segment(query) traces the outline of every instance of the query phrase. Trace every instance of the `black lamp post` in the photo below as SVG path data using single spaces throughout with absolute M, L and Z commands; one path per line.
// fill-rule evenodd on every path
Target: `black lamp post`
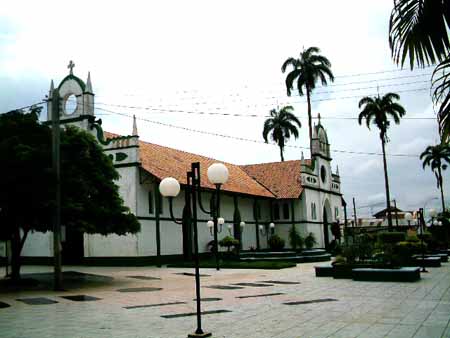
M 420 208 L 417 216 L 418 226 L 421 237 L 421 241 L 422 259 L 422 267 L 421 272 L 428 272 L 425 267 L 425 256 L 424 237 L 424 228 L 425 224 L 424 215 L 424 209 L 422 208 Z
M 262 236 L 266 236 L 267 241 L 268 240 L 269 230 L 268 232 L 267 226 L 267 224 L 265 228 L 261 223 L 259 226 L 259 232 L 260 232 Z M 269 222 L 269 227 L 272 234 L 274 231 L 275 225 L 272 221 L 270 224 Z
M 201 203 L 201 196 L 200 192 L 201 188 L 200 181 L 200 164 L 197 162 L 191 164 L 191 171 L 187 172 L 186 194 L 185 203 L 188 211 L 189 223 L 193 225 L 194 241 L 194 255 L 195 273 L 196 295 L 196 306 L 197 328 L 195 333 L 189 334 L 188 337 L 210 337 L 211 333 L 202 331 L 201 318 L 201 302 L 200 285 L 199 262 L 198 237 L 197 216 L 197 200 L 201 209 L 206 212 Z M 169 198 L 169 203 L 170 215 L 173 221 L 178 224 L 182 224 L 182 221 L 175 218 L 173 212 L 173 198 L 179 194 L 180 190 L 180 185 L 178 181 L 171 176 L 162 180 L 159 186 L 160 192 L 162 195 Z M 226 182 L 228 175 L 228 170 L 223 164 L 215 163 L 208 168 L 208 177 L 211 182 L 215 184 L 217 193 L 219 193 L 220 185 Z M 217 206 L 214 213 L 215 223 L 217 226 Z M 216 251 L 217 249 L 217 240 L 216 242 Z M 207 213 L 211 214 L 211 210 Z M 216 226 L 215 233 L 218 228 Z M 216 233 L 215 238 L 218 237 Z

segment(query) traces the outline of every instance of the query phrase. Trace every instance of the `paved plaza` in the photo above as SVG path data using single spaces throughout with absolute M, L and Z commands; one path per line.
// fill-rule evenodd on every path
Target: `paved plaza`
M 419 337 L 435 338 L 450 337 L 450 264 L 446 263 L 440 268 L 429 268 L 429 274 L 422 274 L 422 280 L 414 283 L 362 282 L 314 277 L 314 264 L 300 264 L 294 268 L 279 270 L 225 270 L 201 269 L 202 293 L 203 329 L 213 333 L 213 337 L 240 338 L 289 338 L 338 337 L 342 338 L 361 337 L 390 337 L 394 338 Z M 184 269 L 147 267 L 64 267 L 68 280 L 68 291 L 56 292 L 47 289 L 17 292 L 0 290 L 0 337 L 11 338 L 104 338 L 171 338 L 184 337 L 195 330 L 195 295 L 193 269 Z M 50 267 L 25 266 L 22 272 L 26 274 L 52 272 Z M 71 283 L 71 278 L 75 280 L 86 279 L 82 284 Z

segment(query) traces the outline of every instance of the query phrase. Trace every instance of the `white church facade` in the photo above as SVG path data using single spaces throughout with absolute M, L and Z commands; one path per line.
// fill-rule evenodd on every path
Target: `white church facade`
M 60 119 L 62 125 L 75 125 L 93 134 L 102 146 L 105 152 L 112 160 L 120 175 L 118 182 L 120 193 L 125 203 L 137 217 L 141 225 L 141 231 L 134 235 L 119 236 L 115 235 L 106 236 L 72 233 L 67 228 L 62 252 L 74 262 L 105 261 L 113 258 L 125 261 L 137 259 L 143 262 L 152 260 L 159 254 L 163 257 L 187 255 L 192 239 L 192 229 L 186 229 L 171 220 L 167 199 L 161 198 L 158 189 L 159 182 L 166 177 L 174 177 L 181 183 L 182 191 L 174 200 L 174 215 L 181 219 L 184 202 L 184 183 L 192 162 L 199 162 L 201 169 L 202 193 L 203 205 L 208 205 L 215 187 L 209 183 L 206 174 L 207 168 L 217 160 L 139 140 L 135 119 L 132 134 L 127 136 L 115 135 L 102 130 L 101 121 L 95 118 L 94 94 L 89 74 L 86 82 L 72 74 L 72 68 L 70 74 L 63 79 L 57 88 L 64 103 Z M 245 165 L 225 164 L 229 171 L 229 180 L 222 186 L 220 212 L 225 221 L 218 240 L 230 234 L 241 238 L 242 250 L 266 249 L 268 237 L 273 232 L 284 239 L 289 249 L 289 230 L 293 224 L 304 238 L 310 232 L 315 235 L 318 248 L 325 248 L 332 239 L 330 225 L 342 216 L 342 199 L 339 172 L 332 172 L 330 150 L 326 131 L 320 122 L 314 127 L 311 158 L 291 161 Z M 29 235 L 22 253 L 25 258 L 50 258 L 53 254 L 52 233 L 34 233 Z M 213 238 L 206 224 L 211 217 L 198 209 L 199 252 L 209 252 L 208 244 Z M 246 226 L 233 225 L 233 218 L 237 210 Z M 76 100 L 76 106 L 71 112 L 65 108 L 70 100 Z M 272 230 L 268 227 L 272 222 L 276 225 Z M 161 203 L 161 209 L 157 210 L 156 203 Z M 52 111 L 50 101 L 47 110 Z

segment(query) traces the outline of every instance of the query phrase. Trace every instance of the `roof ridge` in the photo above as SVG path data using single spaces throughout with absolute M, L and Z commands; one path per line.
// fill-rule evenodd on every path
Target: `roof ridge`
M 242 167 L 251 166 L 256 166 L 272 164 L 280 164 L 292 162 L 299 162 L 301 161 L 299 158 L 298 160 L 294 160 L 280 161 L 269 162 L 259 163 L 250 164 L 238 165 Z M 312 159 L 305 159 L 305 161 L 309 161 Z

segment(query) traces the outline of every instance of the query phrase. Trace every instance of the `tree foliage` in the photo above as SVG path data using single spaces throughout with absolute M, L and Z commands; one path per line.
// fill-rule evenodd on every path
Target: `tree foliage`
M 316 47 L 309 47 L 309 48 L 301 52 L 298 59 L 290 57 L 283 64 L 281 68 L 283 74 L 289 66 L 293 69 L 287 74 L 285 82 L 287 90 L 287 95 L 290 97 L 295 84 L 295 86 L 300 96 L 306 95 L 307 99 L 310 146 L 311 146 L 312 134 L 311 98 L 312 91 L 316 88 L 316 83 L 321 82 L 322 86 L 326 86 L 328 83 L 328 79 L 334 82 L 334 76 L 331 70 L 331 62 L 324 56 L 320 55 L 320 49 Z
M 370 129 L 370 125 L 374 123 L 380 131 L 380 139 L 384 142 L 388 142 L 387 134 L 390 124 L 389 118 L 392 118 L 396 124 L 400 124 L 400 118 L 405 115 L 405 109 L 399 104 L 393 101 L 401 99 L 397 93 L 388 93 L 381 97 L 379 95 L 376 97 L 365 97 L 360 100 L 359 104 L 359 108 L 363 108 L 358 117 L 358 122 L 361 126 L 363 118 L 366 122 L 366 126 Z
M 445 206 L 443 188 L 443 181 L 442 170 L 446 170 L 448 165 L 450 162 L 450 147 L 447 143 L 443 143 L 433 146 L 428 146 L 425 150 L 420 156 L 420 158 L 423 162 L 423 166 L 424 170 L 428 165 L 435 175 L 437 182 L 437 186 L 441 191 L 441 198 L 443 213 L 445 210 Z
M 271 117 L 267 119 L 264 123 L 263 133 L 263 137 L 266 143 L 268 143 L 269 134 L 271 134 L 271 139 L 276 143 L 277 143 L 280 149 L 280 153 L 281 161 L 284 161 L 284 148 L 286 143 L 292 135 L 297 139 L 299 135 L 298 128 L 301 128 L 301 124 L 297 117 L 293 113 L 293 106 L 285 106 L 279 110 L 273 109 L 269 112 Z
M 408 58 L 412 70 L 416 64 L 420 67 L 439 63 L 433 73 L 433 85 L 434 89 L 433 98 L 436 104 L 440 105 L 438 115 L 441 137 L 443 141 L 448 140 L 450 135 L 450 42 L 449 34 L 450 23 L 450 0 L 394 0 L 394 7 L 391 13 L 389 29 L 389 41 L 394 61 L 402 66 Z
M 396 124 L 400 124 L 400 118 L 406 114 L 405 109 L 399 104 L 393 101 L 400 99 L 399 95 L 394 93 L 387 93 L 382 97 L 378 96 L 374 97 L 365 97 L 360 100 L 359 105 L 359 109 L 363 108 L 358 117 L 358 123 L 361 125 L 364 118 L 367 126 L 370 129 L 371 124 L 376 125 L 380 132 L 379 136 L 381 141 L 382 147 L 386 196 L 386 205 L 388 212 L 388 226 L 392 228 L 392 220 L 390 204 L 390 197 L 388 175 L 386 156 L 385 145 L 388 142 L 387 131 L 390 125 L 389 118 L 392 118 Z
M 14 111 L 0 115 L 0 155 L 2 162 L 0 169 L 0 237 L 12 240 L 13 259 L 17 259 L 29 232 L 34 231 L 46 232 L 52 229 L 52 211 L 55 206 L 55 183 L 51 167 L 51 128 L 38 122 L 39 109 L 33 108 L 27 115 L 21 111 Z M 61 224 L 73 230 L 85 233 L 116 234 L 120 235 L 139 232 L 140 226 L 136 218 L 123 203 L 115 181 L 119 176 L 113 165 L 93 136 L 75 127 L 68 127 L 61 130 Z

